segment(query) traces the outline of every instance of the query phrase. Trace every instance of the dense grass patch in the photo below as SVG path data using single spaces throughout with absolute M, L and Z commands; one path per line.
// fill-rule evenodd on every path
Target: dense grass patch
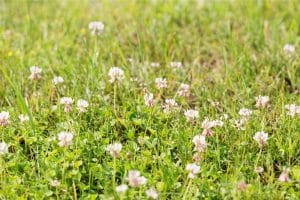
M 300 64 L 299 60 L 300 28 L 300 5 L 298 1 L 256 1 L 252 0 L 238 1 L 158 1 L 130 0 L 94 1 L 62 1 L 0 0 L 0 135 L 0 199 L 145 199 L 149 198 L 168 199 L 300 199 Z

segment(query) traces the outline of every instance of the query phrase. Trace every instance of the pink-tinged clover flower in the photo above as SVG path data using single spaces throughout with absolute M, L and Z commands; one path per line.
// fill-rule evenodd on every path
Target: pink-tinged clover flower
M 254 136 L 253 139 L 258 143 L 260 148 L 263 148 L 267 143 L 268 137 L 268 133 L 266 133 L 262 131 L 261 132 L 257 132 Z
M 0 113 L 0 126 L 4 127 L 8 125 L 9 123 L 9 119 L 10 115 L 9 112 L 3 111 L 1 112 Z
M 139 171 L 137 170 L 132 170 L 128 172 L 128 181 L 130 186 L 133 187 L 137 187 L 141 185 L 145 185 L 147 181 L 147 179 L 143 176 L 141 176 Z
M 58 138 L 59 142 L 58 145 L 61 147 L 66 147 L 71 145 L 72 144 L 72 140 L 74 136 L 73 137 L 73 133 L 69 132 L 63 132 L 65 131 L 61 132 L 58 134 Z
M 188 178 L 194 179 L 196 176 L 200 171 L 200 166 L 196 165 L 198 164 L 193 163 L 189 163 L 188 165 L 187 163 L 186 170 L 189 171 Z

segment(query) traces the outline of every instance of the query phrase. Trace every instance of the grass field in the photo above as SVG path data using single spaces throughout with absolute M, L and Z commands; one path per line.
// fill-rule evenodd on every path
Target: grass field
M 300 13 L 300 3 L 296 0 L 230 0 L 226 1 L 120 0 L 101 1 L 73 0 L 0 0 L 0 186 L 0 199 L 211 199 L 300 199 L 300 193 Z

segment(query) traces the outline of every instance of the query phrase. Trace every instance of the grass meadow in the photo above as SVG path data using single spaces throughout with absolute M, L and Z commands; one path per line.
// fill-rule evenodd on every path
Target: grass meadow
M 0 199 L 24 200 L 29 199 L 180 199 L 192 200 L 197 199 L 290 199 L 295 200 L 300 198 L 300 30 L 300 3 L 296 0 L 194 0 L 21 0 L 0 0 Z

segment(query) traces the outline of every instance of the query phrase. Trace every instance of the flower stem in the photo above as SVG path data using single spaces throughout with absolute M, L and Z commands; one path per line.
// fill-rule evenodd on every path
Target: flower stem
M 116 115 L 116 103 L 117 89 L 117 85 L 115 82 L 114 87 L 114 111 Z
M 187 195 L 192 181 L 190 180 L 189 179 L 188 184 L 186 188 L 185 192 L 182 198 L 184 200 L 185 200 Z

